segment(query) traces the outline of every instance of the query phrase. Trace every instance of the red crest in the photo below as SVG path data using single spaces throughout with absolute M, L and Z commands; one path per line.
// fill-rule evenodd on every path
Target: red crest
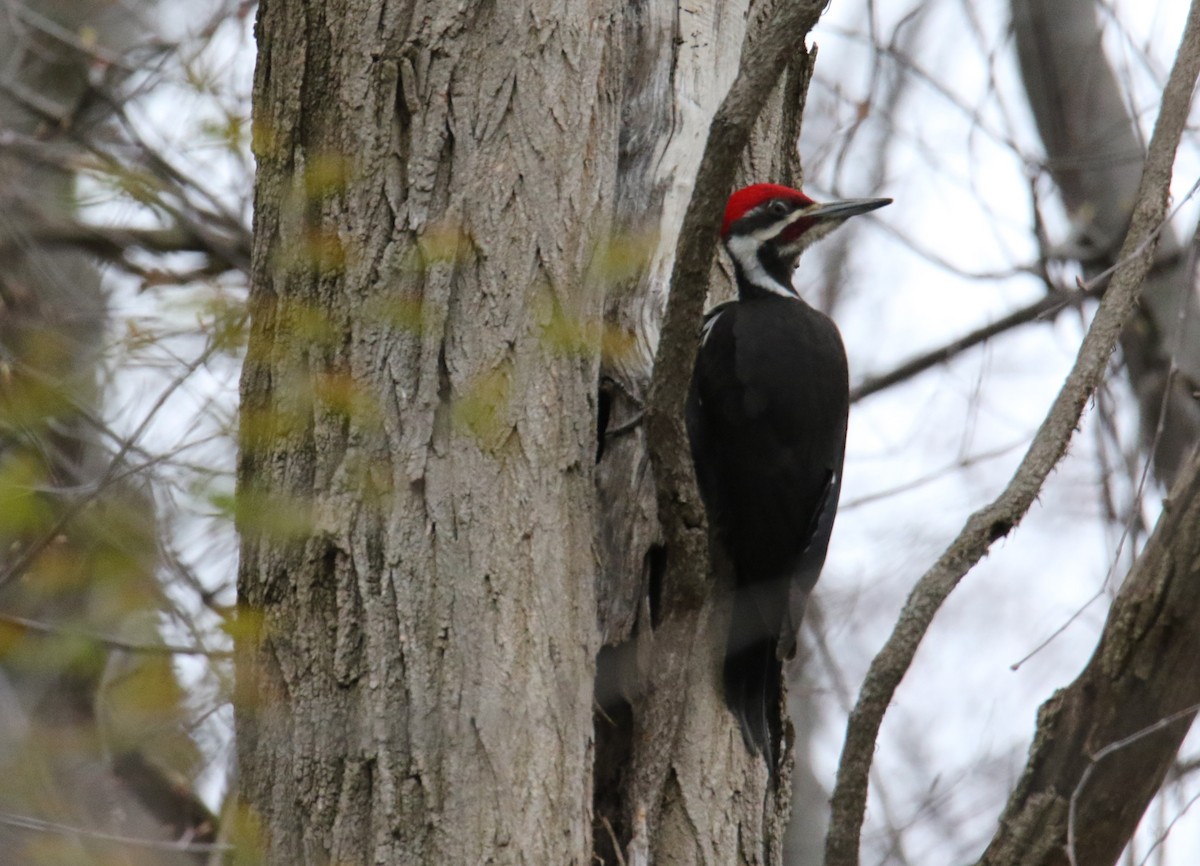
M 811 205 L 814 201 L 800 191 L 782 185 L 765 183 L 752 185 L 738 190 L 731 195 L 727 203 L 721 233 L 722 237 L 727 236 L 733 223 L 740 219 L 747 213 L 767 201 L 774 199 L 782 199 L 791 201 L 801 206 Z

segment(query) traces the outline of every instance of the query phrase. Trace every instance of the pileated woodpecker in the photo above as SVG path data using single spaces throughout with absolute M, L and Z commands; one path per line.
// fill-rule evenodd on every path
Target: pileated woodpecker
M 724 667 L 726 704 L 738 719 L 748 750 L 766 755 L 769 768 L 779 740 L 782 662 L 793 655 L 804 606 L 824 563 L 839 497 L 849 403 L 847 361 L 839 332 L 831 320 L 801 299 L 791 284 L 792 272 L 802 251 L 850 217 L 887 205 L 891 199 L 865 199 L 817 203 L 796 189 L 760 183 L 734 192 L 727 204 L 721 235 L 734 267 L 739 298 L 707 312 L 687 403 L 686 420 L 698 483 L 715 541 L 724 549 L 733 570 L 734 591 Z

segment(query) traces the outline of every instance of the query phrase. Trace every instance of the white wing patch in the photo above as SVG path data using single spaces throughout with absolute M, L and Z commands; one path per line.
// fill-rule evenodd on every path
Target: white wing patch
M 705 345 L 712 331 L 714 326 L 724 311 L 721 310 L 716 312 L 706 319 L 702 327 L 701 336 L 701 348 Z

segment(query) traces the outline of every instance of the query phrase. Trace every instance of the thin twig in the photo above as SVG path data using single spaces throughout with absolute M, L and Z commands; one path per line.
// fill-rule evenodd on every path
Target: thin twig
M 161 851 L 172 851 L 188 853 L 207 853 L 217 851 L 227 852 L 233 850 L 232 846 L 226 843 L 193 843 L 184 839 L 176 841 L 158 840 L 114 834 L 81 827 L 67 825 L 38 818 L 10 813 L 0 812 L 0 824 L 23 829 L 69 836 L 80 836 L 102 841 Z
M 187 252 L 203 253 L 225 264 L 225 268 L 209 267 L 208 271 L 218 273 L 228 270 L 247 272 L 249 267 L 249 235 L 238 240 L 235 245 L 223 244 L 216 246 L 207 238 L 190 231 L 186 227 L 148 228 L 129 226 L 103 226 L 90 224 L 77 220 L 50 222 L 29 213 L 29 227 L 23 231 L 20 244 L 31 242 L 48 247 L 68 247 L 82 250 L 126 267 L 129 248 L 137 248 L 156 254 Z M 0 251 L 15 245 L 15 240 L 0 246 Z
M 113 649 L 148 654 L 159 654 L 201 656 L 217 659 L 231 659 L 233 655 L 232 651 L 212 650 L 201 647 L 184 646 L 161 643 L 146 643 L 130 641 L 88 630 L 66 625 L 58 625 L 0 612 L 0 622 L 10 624 L 42 635 L 65 636 L 76 639 L 81 639 Z
M 1050 294 L 1007 315 L 990 324 L 982 326 L 935 349 L 917 356 L 886 373 L 868 377 L 852 389 L 850 398 L 853 403 L 914 377 L 925 371 L 950 360 L 969 349 L 981 344 L 994 337 L 1036 320 L 1051 320 L 1067 308 L 1076 307 L 1088 299 L 1096 297 L 1097 293 L 1080 291 Z
M 200 367 L 208 361 L 217 349 L 215 344 L 209 347 L 163 390 L 130 436 L 124 440 L 116 453 L 110 460 L 103 475 L 99 478 L 91 492 L 68 503 L 52 525 L 37 539 L 25 547 L 11 564 L 0 572 L 0 589 L 23 575 L 46 547 L 58 538 L 79 513 L 99 495 L 117 476 L 126 457 L 137 444 L 166 402 L 190 377 Z
M 601 818 L 602 823 L 605 828 L 611 842 L 619 866 L 626 866 L 626 862 L 616 835 L 614 830 L 607 816 L 602 815 Z
M 1160 848 L 1169 836 L 1175 825 L 1185 816 L 1188 811 L 1200 798 L 1200 791 L 1186 801 L 1178 813 L 1174 815 L 1147 850 L 1137 866 L 1147 866 L 1153 853 Z M 1164 862 L 1161 858 L 1159 864 Z

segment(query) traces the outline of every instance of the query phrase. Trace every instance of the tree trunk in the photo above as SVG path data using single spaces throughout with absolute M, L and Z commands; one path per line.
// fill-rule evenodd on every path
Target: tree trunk
M 790 731 L 780 761 L 782 777 L 773 785 L 761 758 L 748 755 L 720 695 L 720 663 L 727 618 L 720 581 L 706 581 L 708 601 L 675 617 L 664 597 L 672 593 L 671 558 L 686 559 L 663 543 L 642 415 L 677 245 L 712 119 L 737 70 L 740 53 L 777 26 L 769 23 L 785 4 L 759 3 L 746 10 L 727 4 L 685 4 L 677 23 L 670 3 L 660 2 L 626 9 L 627 57 L 617 220 L 632 236 L 653 239 L 636 266 L 610 295 L 606 315 L 610 337 L 604 359 L 600 445 L 597 478 L 601 572 L 598 594 L 603 649 L 597 670 L 595 851 L 602 862 L 617 863 L 622 849 L 631 863 L 643 856 L 660 863 L 778 863 L 789 806 Z M 735 185 L 763 179 L 799 184 L 796 141 L 811 64 L 803 43 L 806 27 L 786 28 L 791 44 L 782 80 L 769 94 L 744 152 L 727 158 L 738 166 Z M 728 297 L 732 283 L 715 262 L 706 284 L 714 298 Z M 700 563 L 686 563 L 686 570 L 699 571 Z
M 255 123 L 258 162 L 251 340 L 242 383 L 240 506 L 239 764 L 243 797 L 261 818 L 270 863 L 439 862 L 589 863 L 594 849 L 604 862 L 757 863 L 777 859 L 787 805 L 786 780 L 769 792 L 763 760 L 748 755 L 716 682 L 724 624 L 715 601 L 689 621 L 653 628 L 659 529 L 638 409 L 645 395 L 674 247 L 711 118 L 734 75 L 746 28 L 759 26 L 776 4 L 642 2 L 562 6 L 408 3 L 379 15 L 357 0 L 296 6 L 268 0 L 259 9 Z M 765 113 L 744 162 L 750 177 L 790 180 L 807 57 L 801 52 Z M 663 707 L 685 717 L 664 724 Z
M 590 837 L 592 671 L 596 649 L 592 502 L 599 325 L 605 288 L 596 262 L 608 237 L 617 151 L 621 54 L 619 4 L 407 2 L 380 7 L 358 0 L 301 4 L 269 1 L 259 6 L 256 111 L 257 177 L 251 342 L 243 379 L 239 590 L 250 633 L 240 644 L 239 750 L 243 791 L 268 828 L 270 863 L 587 863 Z
M 1113 604 L 1101 641 L 1087 667 L 1070 686 L 1056 693 L 1040 710 L 1037 729 L 1024 774 L 1010 798 L 997 833 L 979 862 L 981 866 L 1067 866 L 1072 863 L 1100 866 L 1116 863 L 1174 760 L 1200 704 L 1200 680 L 1195 675 L 1195 661 L 1200 651 L 1200 452 L 1193 452 L 1163 508 L 1158 524 Z

